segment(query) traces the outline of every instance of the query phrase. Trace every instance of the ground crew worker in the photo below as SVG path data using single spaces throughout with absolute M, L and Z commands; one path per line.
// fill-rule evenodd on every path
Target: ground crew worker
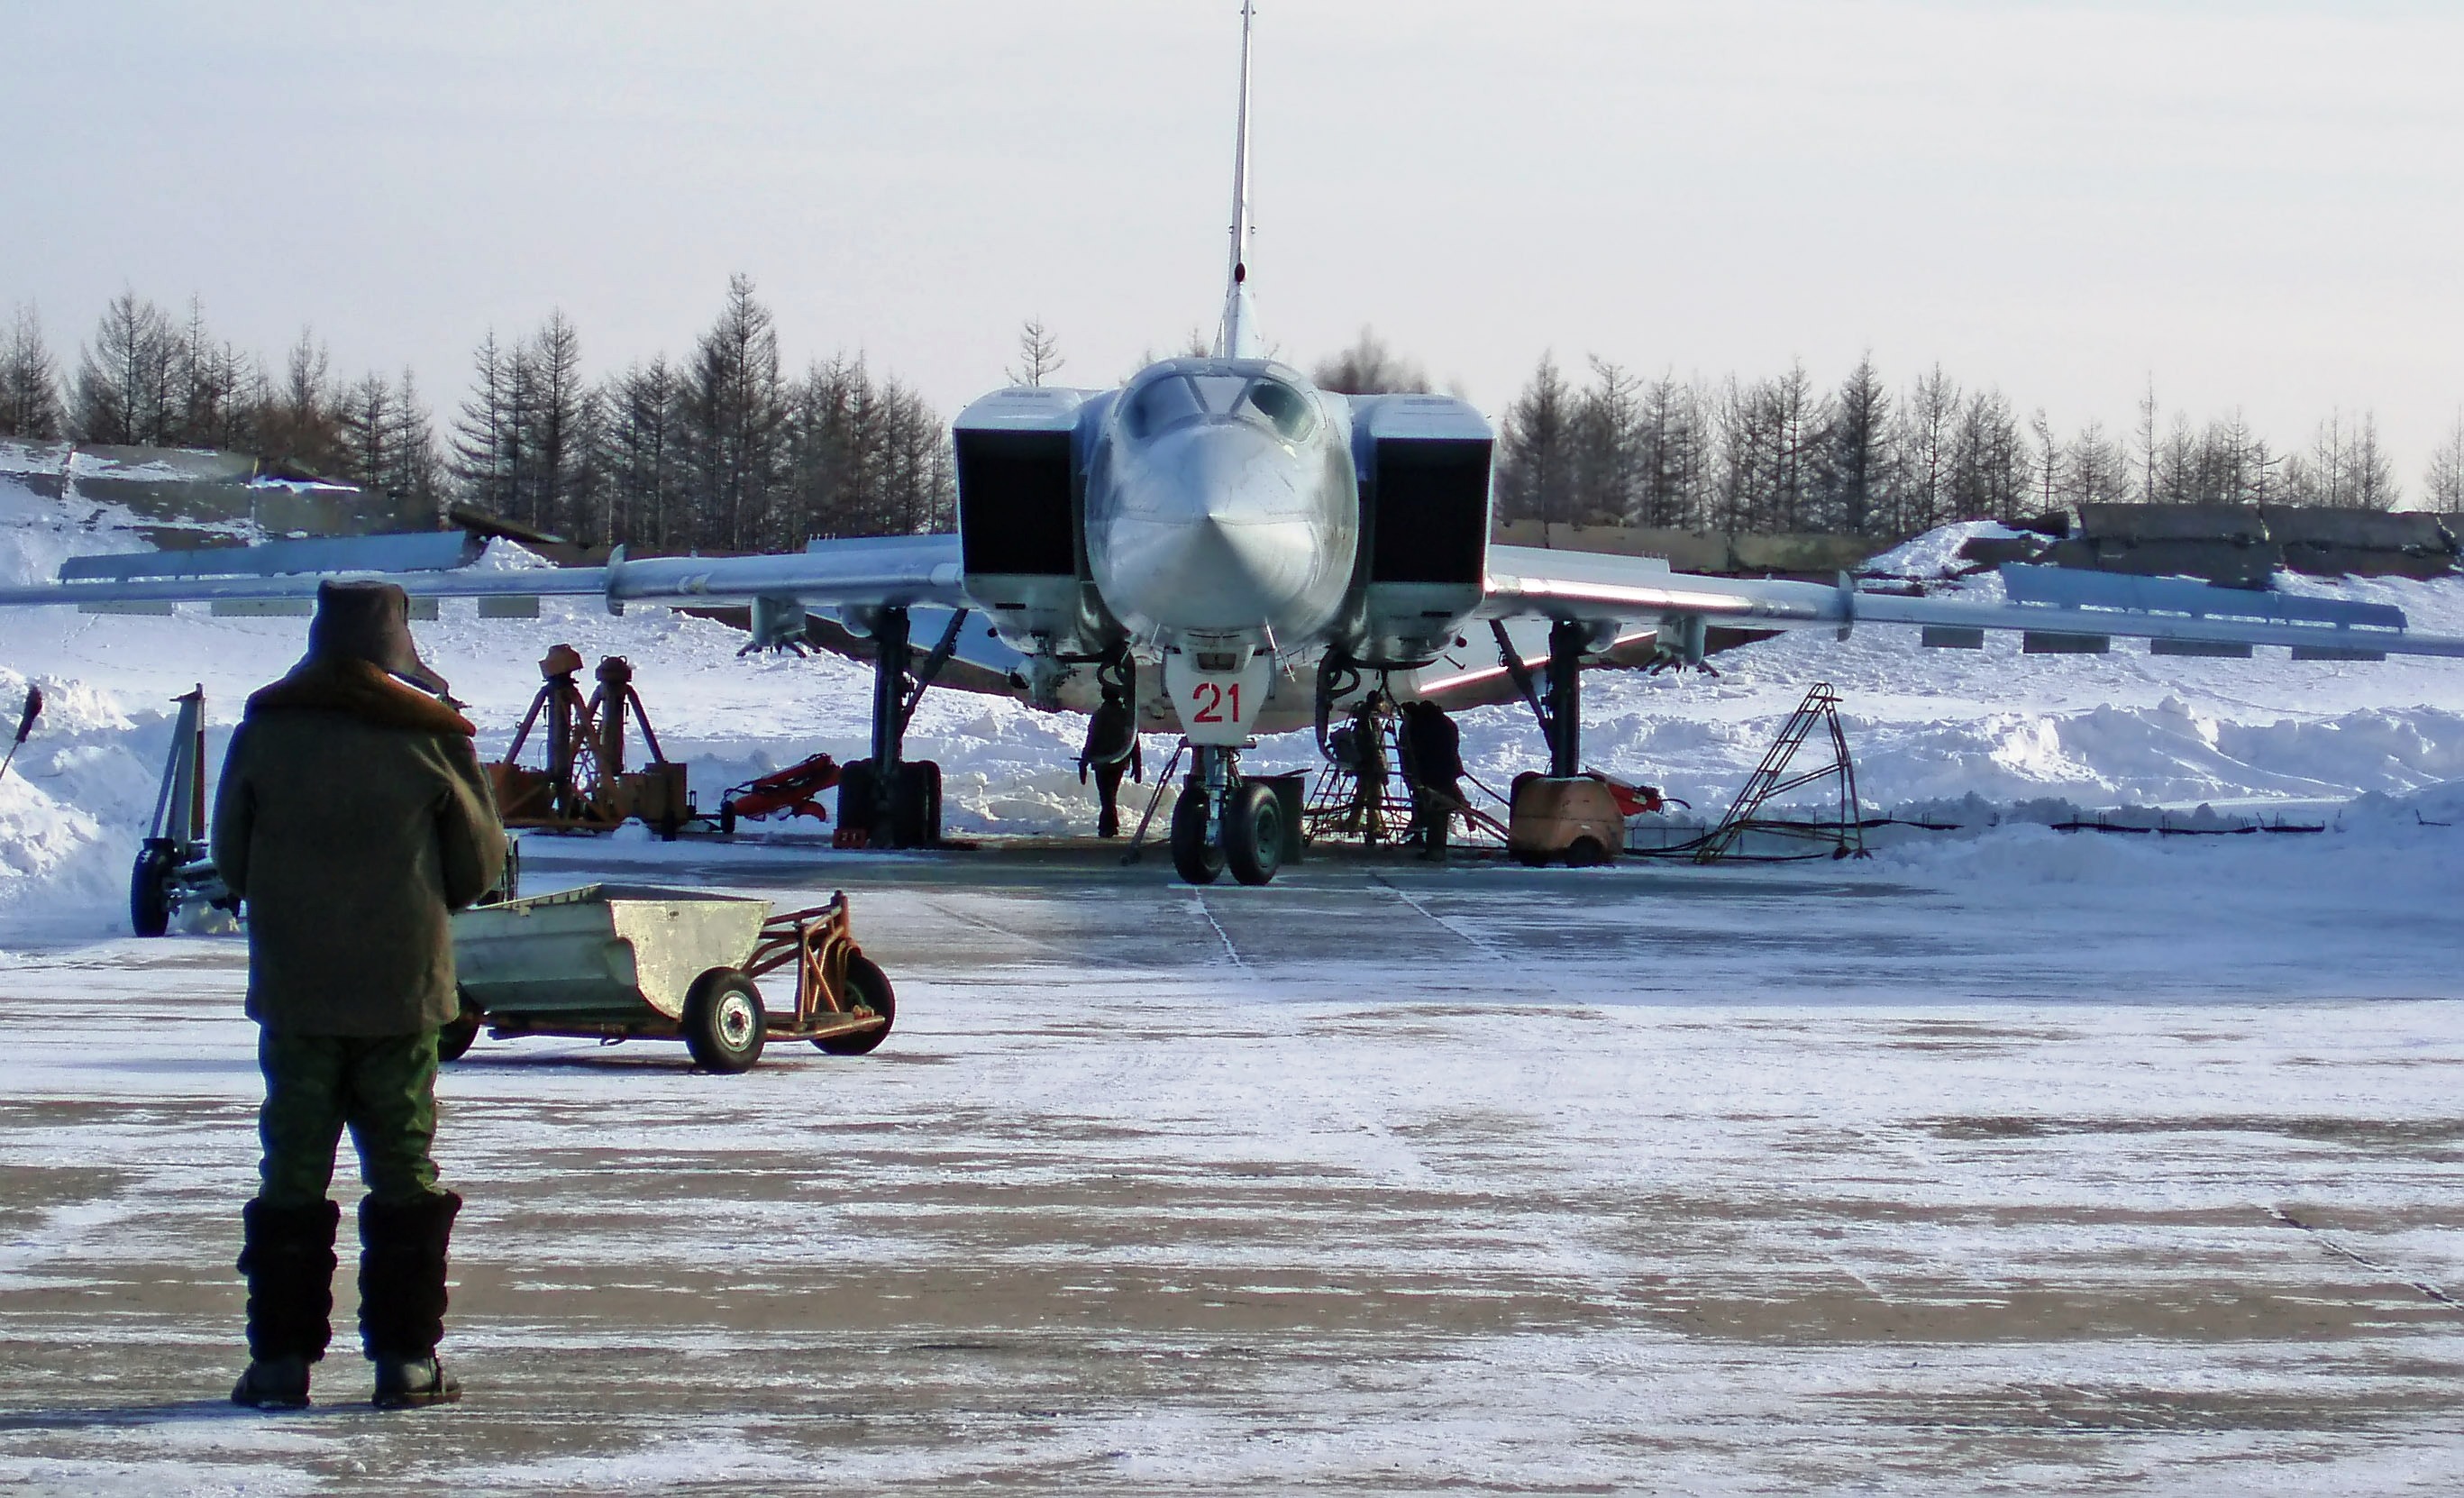
M 228 752 L 217 796 L 211 848 L 217 872 L 247 907 L 251 967 L 246 1012 L 260 1024 L 258 1054 L 267 1094 L 260 1114 L 261 1189 L 244 1211 L 250 1362 L 231 1397 L 240 1405 L 290 1409 L 308 1403 L 309 1370 L 328 1346 L 338 1208 L 327 1197 L 341 1133 L 349 1129 L 368 1193 L 360 1203 L 359 1325 L 380 1408 L 451 1402 L 461 1391 L 436 1358 L 446 1307 L 447 1247 L 461 1198 L 439 1187 L 431 1155 L 438 1030 L 459 1011 L 449 913 L 473 902 L 499 879 L 507 845 L 467 721 L 413 649 L 404 590 L 387 583 L 327 583 L 320 587 L 306 655 L 287 676 L 253 694 Z
M 1417 700 L 1401 707 L 1402 726 L 1398 746 L 1413 793 L 1415 821 L 1423 858 L 1441 862 L 1446 855 L 1450 819 L 1464 805 L 1460 786 L 1463 776 L 1459 729 L 1436 703 Z
M 1384 750 L 1385 726 L 1392 703 L 1381 691 L 1373 688 L 1353 710 L 1350 724 L 1335 731 L 1331 742 L 1338 763 L 1350 768 L 1354 778 L 1353 800 L 1343 818 L 1343 826 L 1371 845 L 1383 841 L 1389 832 L 1385 805 L 1389 771 Z
M 1109 839 L 1119 835 L 1117 792 L 1125 772 L 1142 784 L 1142 755 L 1133 709 L 1125 687 L 1107 683 L 1102 688 L 1101 703 L 1090 716 L 1087 738 L 1078 764 L 1080 782 L 1085 785 L 1091 766 L 1100 802 L 1099 837 Z

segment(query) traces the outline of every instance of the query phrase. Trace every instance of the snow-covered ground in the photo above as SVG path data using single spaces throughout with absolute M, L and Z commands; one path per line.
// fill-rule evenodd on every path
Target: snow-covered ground
M 739 889 L 785 900 L 847 887 L 860 937 L 900 985 L 898 1030 L 862 1062 L 783 1046 L 744 1078 L 693 1074 L 674 1046 L 487 1041 L 443 1083 L 445 1168 L 466 1196 L 451 1343 L 472 1401 L 441 1416 L 237 1416 L 216 1401 L 240 1355 L 232 1254 L 257 1092 L 236 936 L 120 937 L 129 851 L 153 798 L 174 694 L 204 684 L 220 743 L 244 696 L 297 657 L 302 620 L 0 616 L 0 713 L 31 676 L 53 706 L 0 794 L 0 1486 L 55 1493 L 636 1491 L 691 1483 L 765 1491 L 1412 1491 L 2447 1493 L 2464 1461 L 2453 1395 L 2464 1376 L 2463 981 L 2453 934 L 2464 868 L 2464 665 L 2247 662 L 1918 650 L 1910 631 L 1787 637 L 1718 657 L 1719 678 L 1589 677 L 1589 758 L 1722 806 L 1810 682 L 1840 686 L 1870 801 L 2298 805 L 2334 826 L 2318 836 L 2161 840 L 2059 834 L 2036 825 L 1902 843 L 1857 864 L 1534 870 L 1309 859 L 1264 890 L 1179 888 L 1162 863 L 1004 845 L 951 855 L 837 854 L 812 847 L 534 840 L 532 889 L 606 877 Z M 702 793 L 816 750 L 862 751 L 868 681 L 851 662 L 735 655 L 740 634 L 655 609 L 488 622 L 451 603 L 421 644 L 501 746 L 553 642 L 633 658 L 655 723 Z M 973 830 L 1087 828 L 1092 804 L 1071 771 L 1082 720 L 941 692 L 918 715 L 914 746 L 943 762 L 954 823 Z M 122 544 L 0 485 L 0 564 L 45 578 L 64 552 Z M 1467 758 L 1494 784 L 1539 757 L 1518 709 L 1467 716 Z M 2350 584 L 2440 631 L 2464 633 L 2464 584 Z M 323 1401 L 356 1397 L 347 1277 Z M 1297 735 L 1261 758 L 1305 763 Z
M 2012 842 L 2045 883 L 2025 893 L 1950 864 L 1880 879 L 1824 868 L 1526 870 L 1308 862 L 1267 889 L 1194 892 L 1104 858 L 996 850 L 929 860 L 604 842 L 543 850 L 534 877 L 704 883 L 787 899 L 846 884 L 861 938 L 900 985 L 898 1030 L 860 1061 L 782 1044 L 744 1077 L 693 1074 L 675 1045 L 485 1040 L 442 1081 L 444 1168 L 465 1196 L 449 1354 L 472 1391 L 450 1414 L 374 1417 L 345 1330 L 304 1416 L 244 1416 L 216 1401 L 240 1356 L 233 1220 L 253 1183 L 253 1030 L 237 1014 L 245 944 L 231 936 L 79 944 L 0 964 L 0 1486 L 55 1494 L 645 1491 L 681 1485 L 769 1492 L 1417 1492 L 2435 1494 L 2453 1490 L 2464 1289 L 2464 1012 L 2447 941 L 2453 861 L 2373 866 L 2350 850 L 2070 839 L 2038 830 Z

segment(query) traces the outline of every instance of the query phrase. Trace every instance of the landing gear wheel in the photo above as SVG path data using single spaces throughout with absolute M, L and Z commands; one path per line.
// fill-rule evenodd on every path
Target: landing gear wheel
M 1223 859 L 1240 884 L 1262 887 L 1271 881 L 1280 866 L 1284 841 L 1284 816 L 1281 803 L 1268 785 L 1252 781 L 1234 789 L 1223 826 Z
M 927 760 L 910 760 L 901 765 L 901 781 L 895 825 L 903 848 L 933 848 L 940 845 L 942 823 L 942 787 L 938 762 Z
M 715 968 L 702 974 L 694 982 L 686 1002 L 682 1023 L 683 1037 L 696 1066 L 719 1073 L 741 1073 L 757 1064 L 766 1039 L 766 1019 L 760 994 L 747 975 L 734 968 Z
M 885 973 L 871 960 L 859 955 L 849 958 L 847 973 L 847 997 L 852 1004 L 872 1010 L 886 1022 L 881 1027 L 872 1030 L 815 1039 L 811 1044 L 828 1054 L 849 1056 L 871 1052 L 886 1039 L 894 1021 L 895 1007 L 894 990 Z
M 1224 850 L 1207 839 L 1207 792 L 1194 777 L 1182 789 L 1172 814 L 1170 844 L 1175 869 L 1185 882 L 1197 886 L 1211 884 L 1221 875 L 1224 865 Z
M 130 917 L 133 934 L 143 937 L 159 937 L 166 933 L 173 906 L 172 882 L 178 864 L 170 845 L 160 839 L 147 839 L 142 847 L 132 871 L 130 890 Z
M 870 844 L 875 820 L 873 761 L 862 759 L 843 766 L 838 785 L 839 839 L 843 846 L 865 847 Z
M 440 1028 L 438 1039 L 438 1058 L 441 1063 L 451 1063 L 458 1060 L 468 1052 L 479 1035 L 483 1022 L 481 1011 L 472 1002 L 467 993 L 457 988 L 459 1007 L 456 1017 Z

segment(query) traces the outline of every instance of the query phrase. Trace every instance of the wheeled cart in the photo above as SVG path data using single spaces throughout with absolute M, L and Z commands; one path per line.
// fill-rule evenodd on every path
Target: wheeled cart
M 716 1072 L 742 1072 L 757 1063 L 768 1039 L 805 1039 L 830 1054 L 860 1055 L 882 1044 L 894 1019 L 894 996 L 889 980 L 853 940 L 845 893 L 821 906 L 774 915 L 769 900 L 658 887 L 601 884 L 471 909 L 453 917 L 453 938 L 463 1012 L 443 1035 L 439 1052 L 449 1061 L 466 1053 L 483 1027 L 494 1036 L 552 1035 L 606 1039 L 683 1039 L 697 1065 Z M 793 1013 L 770 1013 L 756 980 L 792 965 L 797 975 Z

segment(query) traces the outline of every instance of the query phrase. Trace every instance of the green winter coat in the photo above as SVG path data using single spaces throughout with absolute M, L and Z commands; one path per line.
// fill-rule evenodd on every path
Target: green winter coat
M 466 718 L 450 706 L 363 660 L 312 657 L 281 680 L 253 694 L 225 760 L 212 828 L 212 855 L 219 875 L 246 902 L 251 957 L 247 1013 L 269 1028 L 306 1035 L 376 1036 L 407 1034 L 447 1024 L 458 1010 L 450 914 L 488 892 L 501 873 L 507 845 Z

